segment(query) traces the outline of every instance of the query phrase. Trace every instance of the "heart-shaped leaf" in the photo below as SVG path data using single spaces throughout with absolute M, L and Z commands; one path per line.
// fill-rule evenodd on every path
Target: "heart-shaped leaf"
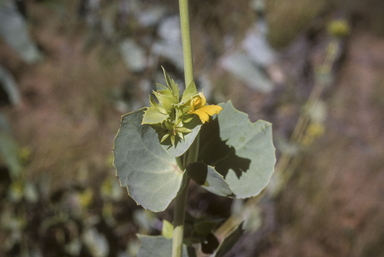
M 230 101 L 220 105 L 223 109 L 219 114 L 214 116 L 212 120 L 202 126 L 200 138 L 199 160 L 203 161 L 209 168 L 214 170 L 224 177 L 230 188 L 236 198 L 245 198 L 254 196 L 260 193 L 263 188 L 267 185 L 274 170 L 275 160 L 275 150 L 272 140 L 272 128 L 270 123 L 260 120 L 255 123 L 251 123 L 246 114 L 236 110 Z M 213 192 L 219 189 L 211 190 Z
M 183 172 L 179 168 L 174 157 L 168 154 L 159 143 L 158 136 L 153 128 L 149 125 L 141 125 L 144 109 L 130 113 L 122 117 L 121 126 L 114 142 L 114 162 L 121 185 L 127 187 L 129 195 L 139 204 L 145 208 L 155 212 L 163 211 L 177 194 L 183 182 Z

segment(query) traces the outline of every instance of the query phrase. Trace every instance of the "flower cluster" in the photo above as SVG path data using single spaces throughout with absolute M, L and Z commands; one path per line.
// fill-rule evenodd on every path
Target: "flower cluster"
M 152 92 L 158 102 L 156 102 L 150 95 L 150 105 L 145 112 L 143 117 L 142 124 L 148 124 L 154 126 L 161 138 L 161 143 L 170 138 L 171 143 L 173 146 L 178 139 L 184 140 L 184 135 L 191 132 L 191 129 L 186 127 L 185 125 L 191 122 L 196 115 L 198 116 L 202 124 L 209 121 L 209 117 L 220 112 L 222 107 L 215 105 L 206 105 L 207 103 L 206 99 L 203 93 L 198 93 L 195 85 L 193 81 L 187 86 L 180 99 L 179 89 L 177 85 L 168 75 L 163 68 L 167 86 L 157 84 L 157 91 Z

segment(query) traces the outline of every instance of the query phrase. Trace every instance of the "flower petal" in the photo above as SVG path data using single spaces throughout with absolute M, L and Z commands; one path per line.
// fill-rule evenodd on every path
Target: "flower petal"
M 222 109 L 222 107 L 215 105 L 208 105 L 194 111 L 193 114 L 194 114 L 198 115 L 202 123 L 204 124 L 204 123 L 209 121 L 209 116 L 211 116 L 215 114 L 219 114 L 219 113 Z
M 219 113 L 222 109 L 223 108 L 217 105 L 209 105 L 205 106 L 199 109 L 203 109 L 207 114 L 211 116 L 215 114 L 219 114 Z
M 199 110 L 196 110 L 192 113 L 198 115 L 200 119 L 203 124 L 208 121 L 209 121 L 209 115 L 201 109 L 197 109 Z

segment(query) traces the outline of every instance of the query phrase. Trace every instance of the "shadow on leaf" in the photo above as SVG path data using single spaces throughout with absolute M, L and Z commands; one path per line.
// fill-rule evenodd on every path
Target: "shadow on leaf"
M 242 175 L 242 174 L 248 171 L 250 167 L 251 160 L 247 158 L 243 158 L 237 155 L 235 147 L 228 144 L 228 138 L 224 140 L 220 134 L 220 128 L 217 116 L 203 126 L 200 132 L 200 139 L 199 160 L 210 166 L 214 166 L 217 172 L 218 172 L 225 178 L 230 170 L 233 170 L 239 179 Z

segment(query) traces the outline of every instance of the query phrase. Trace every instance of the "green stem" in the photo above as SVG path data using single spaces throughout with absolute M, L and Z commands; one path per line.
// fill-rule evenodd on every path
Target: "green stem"
M 186 180 L 183 184 L 183 186 L 181 190 L 177 196 L 175 200 L 174 221 L 173 241 L 172 248 L 172 257 L 182 257 L 182 251 L 184 231 L 185 210 L 186 208 L 187 195 L 190 178 L 186 176 Z M 198 134 L 190 147 L 185 154 L 181 156 L 176 158 L 178 164 L 180 168 L 186 172 L 185 170 L 189 163 L 197 162 L 198 156 L 200 135 Z
M 184 231 L 185 213 L 188 189 L 189 182 L 190 178 L 187 178 L 175 200 L 174 221 L 173 241 L 172 248 L 172 257 L 182 257 L 183 241 Z M 193 80 L 193 67 L 192 52 L 190 34 L 189 15 L 188 0 L 179 0 L 180 23 L 183 49 L 184 66 L 185 86 L 186 88 Z M 177 158 L 177 162 L 180 168 L 185 172 L 185 169 L 189 162 L 197 160 L 198 150 L 198 143 L 193 143 L 188 151 L 182 156 Z M 198 136 L 195 140 L 199 141 Z
M 180 17 L 181 31 L 183 50 L 184 65 L 185 81 L 185 87 L 187 87 L 193 80 L 193 65 L 192 52 L 190 34 L 189 15 L 188 0 L 179 0 L 179 7 Z
M 186 182 L 185 182 L 181 191 L 176 198 L 175 202 L 174 219 L 173 241 L 172 244 L 172 257 L 182 257 L 182 252 L 184 228 L 185 212 L 187 196 L 189 181 L 189 177 Z

